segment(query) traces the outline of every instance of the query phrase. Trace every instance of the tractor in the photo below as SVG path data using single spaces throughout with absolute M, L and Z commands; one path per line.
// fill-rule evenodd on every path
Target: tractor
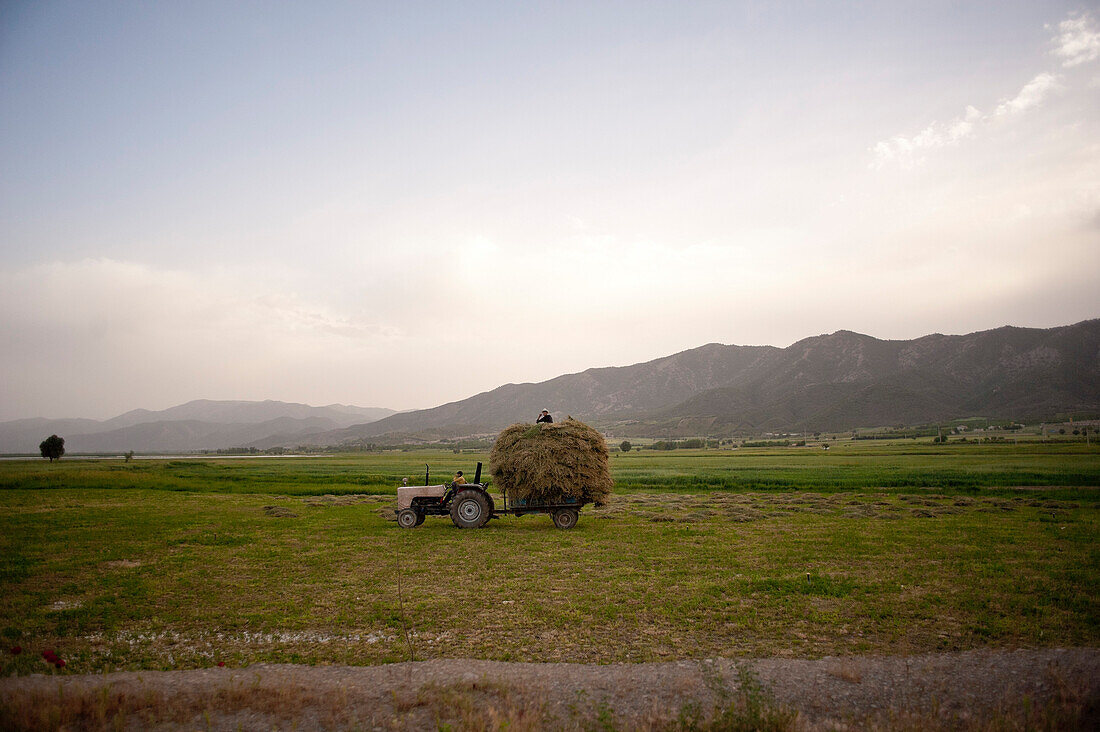
M 517 501 L 510 506 L 506 494 L 503 498 L 503 508 L 497 508 L 494 498 L 488 493 L 488 482 L 481 483 L 482 463 L 478 461 L 473 482 L 462 484 L 451 483 L 430 485 L 430 466 L 425 466 L 425 486 L 402 486 L 397 489 L 398 501 L 396 512 L 397 523 L 401 528 L 410 529 L 421 525 L 427 516 L 450 516 L 456 528 L 479 528 L 487 524 L 490 519 L 509 514 L 519 516 L 529 513 L 550 513 L 555 526 L 561 529 L 571 529 L 577 524 L 583 503 L 578 499 L 563 497 L 551 502 L 539 502 Z

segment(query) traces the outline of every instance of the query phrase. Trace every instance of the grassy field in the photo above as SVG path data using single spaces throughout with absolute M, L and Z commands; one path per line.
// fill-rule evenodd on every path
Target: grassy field
M 617 499 L 603 510 L 584 509 L 578 528 L 562 533 L 545 516 L 507 517 L 479 531 L 459 531 L 447 519 L 429 518 L 421 528 L 402 532 L 388 517 L 399 478 L 422 479 L 424 461 L 440 479 L 484 456 L 418 452 L 309 459 L 13 462 L 0 463 L 0 630 L 4 637 L 1 673 L 68 672 L 245 664 L 259 661 L 362 664 L 437 657 L 471 657 L 502 660 L 611 662 L 730 656 L 910 653 L 983 647 L 1098 645 L 1100 625 L 1100 450 L 1071 445 L 922 446 L 874 444 L 818 452 L 790 449 L 618 454 L 613 460 Z M 39 654 L 49 648 L 67 661 L 63 671 L 45 665 Z
M 635 451 L 612 454 L 612 470 L 617 492 L 648 491 L 842 490 L 932 488 L 949 492 L 1024 486 L 1068 487 L 1100 485 L 1100 447 L 1081 443 L 957 444 L 943 446 L 905 441 L 896 443 L 874 442 L 842 442 L 829 451 L 812 448 L 773 448 L 726 450 Z M 425 462 L 431 465 L 433 482 L 446 480 L 458 469 L 471 474 L 476 461 L 488 462 L 487 453 L 455 454 L 449 451 L 414 451 L 345 456 L 277 459 L 232 459 L 108 460 L 0 461 L 0 489 L 85 488 L 135 488 L 197 492 L 304 495 L 369 493 L 393 495 L 404 477 L 412 484 L 423 484 Z

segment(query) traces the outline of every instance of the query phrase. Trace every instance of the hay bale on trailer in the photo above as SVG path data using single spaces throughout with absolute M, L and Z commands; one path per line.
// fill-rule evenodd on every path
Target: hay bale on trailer
M 510 500 L 549 501 L 564 497 L 602 505 L 609 499 L 613 484 L 610 474 L 607 445 L 599 431 L 569 416 L 563 423 L 514 424 L 500 433 L 490 453 L 490 469 L 496 486 L 504 490 Z

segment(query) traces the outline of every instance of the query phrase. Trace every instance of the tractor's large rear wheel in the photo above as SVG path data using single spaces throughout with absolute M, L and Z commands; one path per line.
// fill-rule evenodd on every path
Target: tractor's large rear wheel
M 458 493 L 453 500 L 450 509 L 450 515 L 455 526 L 462 528 L 479 528 L 488 522 L 491 513 L 488 498 L 481 490 L 465 490 Z

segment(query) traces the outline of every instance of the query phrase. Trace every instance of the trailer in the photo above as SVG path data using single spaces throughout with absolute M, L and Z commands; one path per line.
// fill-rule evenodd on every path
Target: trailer
M 506 515 L 521 516 L 528 514 L 550 514 L 555 526 L 561 529 L 571 529 L 578 523 L 580 511 L 584 504 L 580 499 L 563 496 L 552 501 L 515 500 L 509 503 L 506 493 L 501 496 L 502 505 L 497 507 L 495 499 L 488 491 L 488 482 L 481 483 L 482 462 L 477 462 L 474 482 L 461 484 L 449 483 L 430 485 L 430 467 L 425 465 L 425 486 L 402 486 L 398 488 L 397 522 L 401 528 L 411 529 L 421 525 L 427 516 L 449 516 L 457 528 L 480 528 L 492 520 Z

